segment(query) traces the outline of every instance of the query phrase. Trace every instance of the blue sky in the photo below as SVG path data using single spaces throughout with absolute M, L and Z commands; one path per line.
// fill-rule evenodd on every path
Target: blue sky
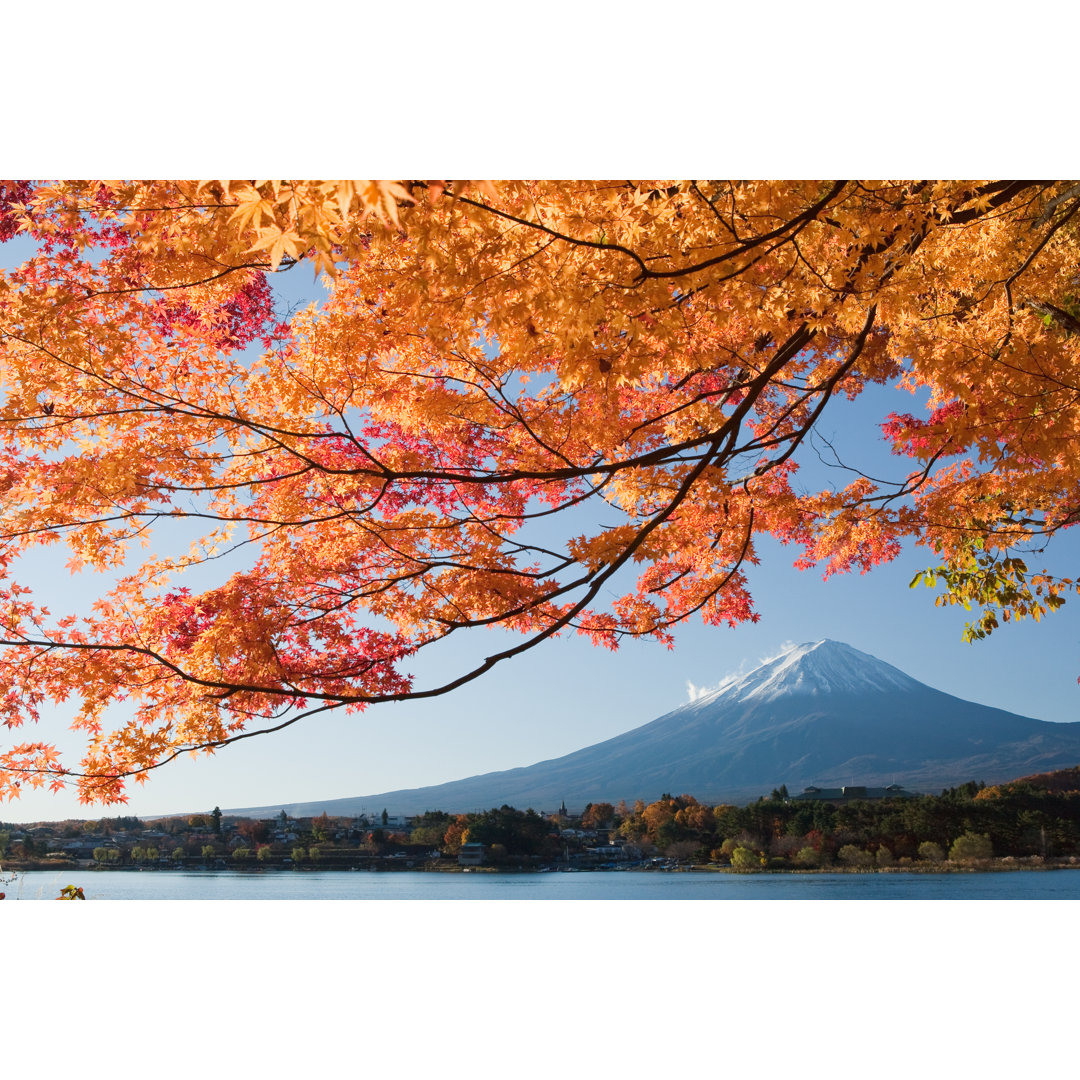
M 443 698 L 375 707 L 359 716 L 316 716 L 280 733 L 245 741 L 211 756 L 179 761 L 157 772 L 143 788 L 133 784 L 126 807 L 85 808 L 69 793 L 29 792 L 18 801 L 0 806 L 0 821 L 18 821 L 135 813 L 140 816 L 361 795 L 432 784 L 559 756 L 646 723 L 735 672 L 746 671 L 792 645 L 827 637 L 843 641 L 897 666 L 928 685 L 966 699 L 1054 722 L 1075 721 L 1080 700 L 1080 598 L 1038 625 L 1029 622 L 1003 627 L 988 640 L 969 646 L 960 639 L 967 612 L 935 608 L 931 590 L 907 588 L 914 573 L 932 564 L 932 553 L 909 545 L 899 559 L 868 574 L 839 575 L 825 582 L 818 570 L 796 571 L 791 564 L 800 552 L 765 538 L 758 547 L 762 565 L 749 568 L 750 587 L 762 621 L 730 629 L 691 623 L 677 630 L 674 652 L 652 643 L 629 643 L 613 654 L 576 637 L 556 640 L 506 663 L 483 678 Z M 914 411 L 913 397 L 905 392 L 874 387 L 855 402 L 833 402 L 818 427 L 844 458 L 858 458 L 874 475 L 903 476 L 907 461 L 890 456 L 876 423 L 889 411 Z M 518 639 L 497 631 L 482 631 L 468 645 L 448 644 L 408 666 L 421 686 L 461 673 L 467 655 L 486 655 Z M 92 574 L 56 575 L 63 557 L 35 559 L 30 581 L 53 610 L 88 604 L 99 586 Z M 319 294 L 310 273 L 300 268 L 275 280 L 283 305 Z M 802 454 L 801 480 L 809 488 L 836 478 L 809 445 Z M 1051 549 L 1049 566 L 1066 575 L 1077 564 L 1077 538 L 1067 537 Z M 64 709 L 53 710 L 36 737 L 63 739 Z M 9 264 L 24 254 L 24 244 L 0 247 L 0 261 Z

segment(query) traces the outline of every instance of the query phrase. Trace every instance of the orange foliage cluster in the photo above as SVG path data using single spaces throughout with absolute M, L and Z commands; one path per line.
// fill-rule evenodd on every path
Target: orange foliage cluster
M 670 641 L 670 627 L 692 615 L 730 626 L 756 618 L 744 574 L 762 532 L 804 547 L 803 565 L 868 569 L 912 536 L 936 550 L 945 599 L 1039 617 L 1071 583 L 1030 575 L 1011 549 L 1069 526 L 1080 517 L 1079 186 L 1037 182 L 231 182 L 7 183 L 0 188 L 0 239 L 21 234 L 37 242 L 34 257 L 0 276 L 0 687 L 0 717 L 10 730 L 35 720 L 43 703 L 68 701 L 88 749 L 78 770 L 62 765 L 53 743 L 24 741 L 0 755 L 0 797 L 16 795 L 21 784 L 78 782 L 84 800 L 123 801 L 125 781 L 190 750 L 208 750 L 315 712 L 443 693 L 561 632 L 576 632 L 612 649 L 627 635 Z M 885 434 L 912 465 L 899 489 L 859 476 L 841 490 L 796 493 L 793 456 L 832 397 L 895 381 L 930 393 L 931 414 L 881 417 Z M 111 572 L 93 612 L 47 612 L 20 575 L 20 555 L 49 544 L 66 546 L 69 567 Z M 522 640 L 438 686 L 416 687 L 403 666 L 418 649 L 483 625 L 516 631 Z M 275 309 L 267 277 L 307 264 L 326 276 L 329 298 L 290 315 Z M 248 562 L 212 587 L 192 588 L 191 569 L 248 553 Z M 189 554 L 165 554 L 153 545 L 180 522 L 203 527 Z M 121 702 L 131 718 L 109 721 Z M 988 613 L 973 633 L 994 629 Z
M 988 800 L 1000 798 L 1010 794 L 1019 789 L 1026 790 L 1035 789 L 1042 792 L 1055 793 L 1063 793 L 1080 792 L 1080 766 L 1048 773 L 1033 774 L 1008 783 L 989 786 L 982 789 L 974 796 L 975 800 Z

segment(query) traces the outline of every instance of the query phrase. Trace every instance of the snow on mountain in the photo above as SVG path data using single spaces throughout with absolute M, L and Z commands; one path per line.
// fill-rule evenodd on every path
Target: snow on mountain
M 429 809 L 463 812 L 502 805 L 551 810 L 565 800 L 567 807 L 581 809 L 588 801 L 654 800 L 664 792 L 693 794 L 704 802 L 746 802 L 784 783 L 792 793 L 812 784 L 823 786 L 900 784 L 914 791 L 935 792 L 973 779 L 994 783 L 1080 763 L 1080 724 L 1047 723 L 960 699 L 922 684 L 891 665 L 843 643 L 825 640 L 803 644 L 646 724 L 608 740 L 552 760 L 427 787 L 353 798 L 286 805 L 289 814 L 353 814 L 385 807 L 393 814 L 414 814 Z M 272 816 L 283 808 L 279 805 L 235 811 L 255 816 Z
M 721 699 L 766 702 L 788 695 L 810 695 L 835 693 L 854 694 L 869 692 L 904 692 L 926 687 L 893 666 L 843 643 L 826 640 L 803 644 L 760 666 L 745 676 L 725 681 L 713 692 L 699 697 L 693 704 L 701 708 L 711 707 Z

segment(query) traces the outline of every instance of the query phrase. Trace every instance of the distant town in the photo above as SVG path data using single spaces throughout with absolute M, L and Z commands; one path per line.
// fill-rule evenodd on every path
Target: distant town
M 692 795 L 664 795 L 653 803 L 589 803 L 582 812 L 520 810 L 509 806 L 461 815 L 435 810 L 407 818 L 381 814 L 292 818 L 284 810 L 274 820 L 233 817 L 219 811 L 143 821 L 133 816 L 19 825 L 0 823 L 0 865 L 6 871 L 68 867 L 75 869 L 168 869 L 515 870 L 720 869 L 756 871 L 932 869 L 986 865 L 1080 866 L 1080 767 L 990 786 L 973 781 L 934 796 L 913 794 L 898 787 L 809 788 L 792 796 L 783 785 L 746 806 L 700 804 Z

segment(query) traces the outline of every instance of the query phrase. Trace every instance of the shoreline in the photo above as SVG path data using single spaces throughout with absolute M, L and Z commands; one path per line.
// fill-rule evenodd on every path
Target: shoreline
M 36 859 L 6 861 L 0 868 L 3 874 L 50 871 L 78 873 L 187 872 L 212 875 L 223 872 L 251 874 L 331 872 L 336 873 L 384 873 L 407 872 L 437 874 L 479 873 L 486 874 L 597 873 L 679 873 L 794 876 L 832 874 L 920 874 L 1042 871 L 1080 869 L 1080 859 L 1074 856 L 1060 859 L 1044 858 L 1040 856 L 1006 857 L 960 863 L 941 862 L 882 867 L 785 867 L 740 869 L 714 864 L 691 864 L 671 866 L 553 866 L 525 867 L 402 865 L 398 862 L 373 864 L 365 866 L 262 866 L 256 867 L 200 866 L 104 866 L 86 862 Z

